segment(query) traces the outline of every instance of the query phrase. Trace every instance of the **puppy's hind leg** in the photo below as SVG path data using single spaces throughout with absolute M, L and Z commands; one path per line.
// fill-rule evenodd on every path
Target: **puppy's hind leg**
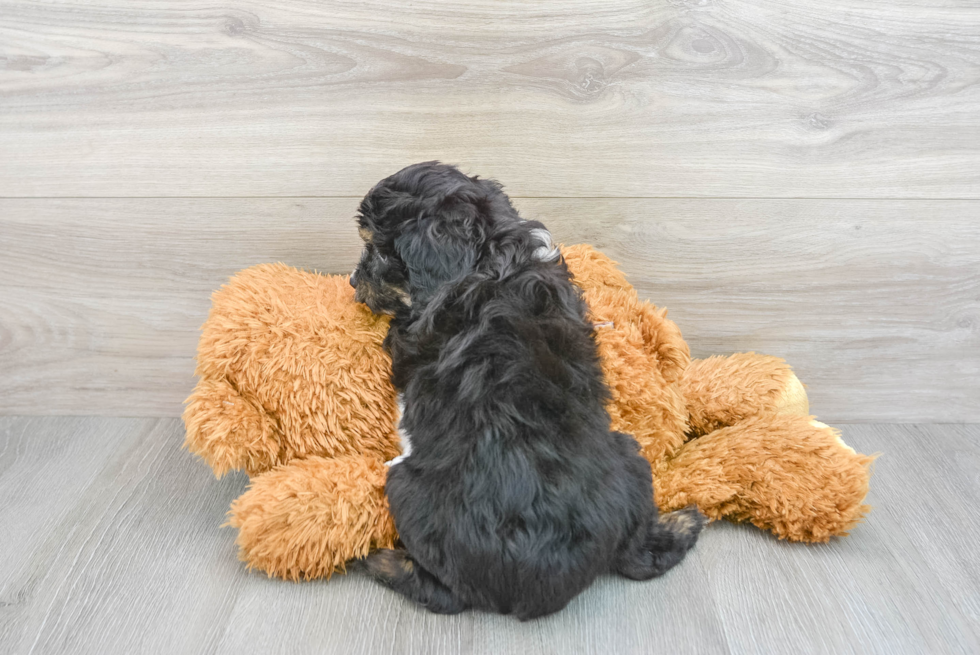
M 435 577 L 412 560 L 407 551 L 402 549 L 381 549 L 371 553 L 365 558 L 351 562 L 351 569 L 364 571 L 386 586 L 431 611 L 442 614 L 455 614 L 467 609 L 467 605 Z
M 693 505 L 684 509 L 669 513 L 657 515 L 655 508 L 651 513 L 645 529 L 641 527 L 622 551 L 616 566 L 616 572 L 625 577 L 636 580 L 644 580 L 659 576 L 680 562 L 696 542 L 699 534 L 707 520 Z

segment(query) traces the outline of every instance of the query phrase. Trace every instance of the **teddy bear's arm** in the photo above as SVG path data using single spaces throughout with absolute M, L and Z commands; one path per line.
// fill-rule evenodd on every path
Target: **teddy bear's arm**
M 199 380 L 187 402 L 183 415 L 186 431 L 184 447 L 205 460 L 219 478 L 230 470 L 244 469 L 251 475 L 267 470 L 279 462 L 280 442 L 277 428 L 265 412 L 243 397 L 226 380 L 203 377 Z
M 684 339 L 678 326 L 667 317 L 667 309 L 660 309 L 648 302 L 641 302 L 638 306 L 640 328 L 647 351 L 654 355 L 665 382 L 672 384 L 678 381 L 691 364 L 689 347 Z
M 808 398 L 802 384 L 785 361 L 779 358 L 750 352 L 724 356 L 716 356 L 701 360 L 693 360 L 684 372 L 681 381 L 690 416 L 690 426 L 693 434 L 704 434 L 721 427 L 732 425 L 748 417 L 769 413 L 776 413 L 806 416 L 809 412 Z

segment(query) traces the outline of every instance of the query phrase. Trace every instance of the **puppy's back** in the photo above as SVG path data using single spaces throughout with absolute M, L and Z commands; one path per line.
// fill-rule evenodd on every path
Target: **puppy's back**
M 406 411 L 402 425 L 412 436 L 413 454 L 390 470 L 387 492 L 404 543 L 414 559 L 469 605 L 529 618 L 559 609 L 616 561 L 616 551 L 643 518 L 652 493 L 648 467 L 638 455 L 634 440 L 610 431 L 604 405 L 607 395 L 585 307 L 563 264 L 555 263 L 502 282 L 486 280 L 447 303 L 429 333 L 417 336 L 417 352 L 431 355 L 416 362 L 405 391 Z M 637 477 L 637 460 L 646 466 L 646 480 Z

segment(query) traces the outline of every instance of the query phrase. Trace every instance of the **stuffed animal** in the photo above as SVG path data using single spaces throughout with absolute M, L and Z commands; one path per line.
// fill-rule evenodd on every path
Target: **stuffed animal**
M 389 320 L 356 303 L 346 277 L 319 275 L 278 264 L 257 266 L 241 272 L 217 292 L 199 344 L 196 373 L 200 378 L 184 412 L 187 448 L 204 459 L 218 476 L 238 468 L 252 476 L 248 490 L 231 505 L 229 524 L 237 529 L 241 559 L 250 566 L 287 579 L 327 577 L 375 548 L 394 546 L 398 536 L 384 496 L 386 462 L 400 454 L 395 393 L 389 381 L 390 361 L 381 346 Z M 588 302 L 611 399 L 608 408 L 614 429 L 632 434 L 652 466 L 656 503 L 665 511 L 695 504 L 707 517 L 750 523 L 791 541 L 820 542 L 845 533 L 865 515 L 871 458 L 848 448 L 836 430 L 811 419 L 803 386 L 783 359 L 750 353 L 692 361 L 680 331 L 663 311 L 641 300 L 612 261 L 587 245 L 563 248 L 563 256 Z

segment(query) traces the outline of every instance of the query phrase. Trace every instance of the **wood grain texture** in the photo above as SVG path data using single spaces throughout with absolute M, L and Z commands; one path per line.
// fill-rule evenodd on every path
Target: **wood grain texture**
M 980 421 L 980 201 L 741 200 L 673 199 L 519 199 L 523 215 L 543 220 L 564 243 L 590 242 L 620 262 L 641 295 L 668 309 L 698 356 L 754 350 L 785 357 L 809 386 L 812 410 L 826 421 Z M 193 356 L 201 324 L 207 316 L 211 293 L 238 269 L 273 260 L 332 273 L 351 271 L 361 248 L 351 221 L 357 199 L 64 199 L 60 200 L 0 200 L 0 364 L 0 413 L 177 416 L 193 385 Z
M 977 467 L 980 462 L 980 427 L 957 425 L 855 425 L 844 428 L 844 439 L 860 451 L 882 453 L 875 463 L 868 500 L 874 509 L 849 537 L 801 549 L 738 526 L 718 524 L 726 535 L 699 543 L 699 554 L 711 572 L 709 583 L 733 652 L 898 653 L 972 653 L 980 650 L 980 565 L 962 549 L 980 536 L 980 530 L 973 521 L 964 522 L 963 515 L 978 500 Z
M 220 638 L 220 617 L 229 610 L 237 589 L 245 582 L 235 558 L 234 534 L 219 529 L 229 502 L 244 489 L 244 478 L 233 478 L 220 486 L 180 448 L 184 435 L 179 421 L 146 419 L 5 419 L 0 422 L 0 526 L 0 642 L 4 653 L 108 653 L 195 652 Z
M 0 196 L 355 196 L 404 164 L 436 157 L 506 181 L 516 196 L 597 196 L 864 197 L 979 198 L 980 189 L 980 9 L 975 3 L 820 0 L 665 0 L 487 2 L 448 0 L 412 3 L 287 0 L 224 3 L 153 1 L 0 1 Z
M 523 200 L 519 202 L 525 213 L 542 219 L 565 242 L 589 242 L 619 262 L 640 295 L 669 310 L 697 357 L 746 351 L 764 352 L 786 358 L 807 386 L 813 413 L 837 421 L 907 421 L 980 422 L 980 226 L 980 202 L 820 201 L 727 200 Z
M 177 416 L 193 385 L 193 359 L 201 326 L 208 314 L 211 293 L 238 270 L 251 265 L 282 260 L 297 266 L 334 272 L 351 271 L 361 246 L 352 219 L 357 200 L 126 200 L 0 201 L 0 296 L 4 309 L 0 316 L 0 392 L 0 413 Z
M 660 579 L 640 584 L 617 578 L 602 578 L 559 614 L 526 624 L 496 615 L 470 612 L 451 617 L 433 616 L 360 576 L 340 576 L 328 582 L 286 583 L 245 571 L 235 558 L 232 531 L 219 528 L 229 502 L 244 490 L 244 478 L 213 479 L 207 468 L 179 449 L 183 431 L 177 419 L 0 418 L 0 605 L 0 641 L 6 654 L 171 653 L 339 653 L 347 654 L 646 653 L 973 653 L 980 649 L 980 565 L 972 554 L 980 529 L 971 518 L 979 498 L 980 426 L 848 426 L 844 438 L 861 451 L 883 453 L 876 463 L 869 500 L 876 509 L 849 537 L 814 547 L 779 542 L 752 527 L 713 523 L 683 564 Z

